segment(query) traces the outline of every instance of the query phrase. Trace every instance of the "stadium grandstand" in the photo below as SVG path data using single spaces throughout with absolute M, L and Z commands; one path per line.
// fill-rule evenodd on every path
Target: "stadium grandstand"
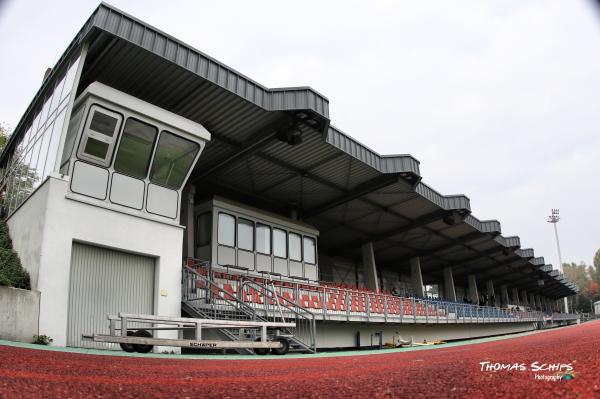
M 0 157 L 4 214 L 15 246 L 31 276 L 31 288 L 40 292 L 39 330 L 60 346 L 112 348 L 116 345 L 85 341 L 81 334 L 108 332 L 107 316 L 123 312 L 160 316 L 242 321 L 294 320 L 295 325 L 286 335 L 293 350 L 313 352 L 319 349 L 381 346 L 387 342 L 450 340 L 514 333 L 577 322 L 578 316 L 565 309 L 562 299 L 579 293 L 578 287 L 529 248 L 522 248 L 519 237 L 503 235 L 499 221 L 477 219 L 467 195 L 443 195 L 427 184 L 413 155 L 380 155 L 330 123 L 328 98 L 309 87 L 267 88 L 167 34 L 107 4 L 101 2 L 47 75 Z M 226 327 L 210 332 L 215 339 L 240 340 L 244 332 Z M 154 330 L 155 338 L 180 339 L 177 331 Z

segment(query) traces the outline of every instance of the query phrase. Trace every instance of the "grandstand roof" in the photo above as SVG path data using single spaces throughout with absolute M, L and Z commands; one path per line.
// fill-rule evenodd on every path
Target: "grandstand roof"
M 202 124 L 212 133 L 212 139 L 201 156 L 191 179 L 198 187 L 199 196 L 217 194 L 283 214 L 293 213 L 320 230 L 320 251 L 359 257 L 361 243 L 373 241 L 377 263 L 383 268 L 405 267 L 409 258 L 419 255 L 425 279 L 441 278 L 443 267 L 453 265 L 457 285 L 465 282 L 468 274 L 475 272 L 481 280 L 493 278 L 498 282 L 557 298 L 578 292 L 577 286 L 554 274 L 541 258 L 534 258 L 533 250 L 521 250 L 519 237 L 502 237 L 500 224 L 497 220 L 482 221 L 471 215 L 470 200 L 464 195 L 443 195 L 421 181 L 419 162 L 410 155 L 381 155 L 329 124 L 329 99 L 310 87 L 267 88 L 214 59 L 147 24 L 105 3 L 101 3 L 71 43 L 37 93 L 7 146 L 12 147 L 51 90 L 60 71 L 84 48 L 88 49 L 78 91 L 82 92 L 91 82 L 98 81 Z M 8 149 L 0 157 L 0 162 L 4 164 Z

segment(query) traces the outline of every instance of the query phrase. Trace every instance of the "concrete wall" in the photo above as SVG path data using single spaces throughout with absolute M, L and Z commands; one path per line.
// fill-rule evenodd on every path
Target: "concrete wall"
M 371 335 L 373 335 L 373 344 L 377 345 L 379 341 L 375 336 L 376 332 L 383 331 L 383 342 L 393 342 L 394 338 L 410 340 L 412 336 L 416 343 L 425 340 L 447 340 L 466 339 L 496 335 L 530 331 L 534 330 L 534 323 L 502 323 L 492 324 L 424 325 L 402 324 L 374 324 L 339 322 L 317 322 L 317 348 L 326 348 L 356 347 L 356 333 L 360 331 L 361 346 L 371 346 Z
M 39 269 L 41 256 L 46 207 L 49 188 L 49 184 L 43 184 L 32 194 L 10 218 L 8 222 L 9 229 L 15 251 L 18 253 L 23 267 L 29 272 L 32 290 L 38 290 Z
M 22 258 L 24 265 L 35 277 L 34 288 L 41 292 L 39 328 L 40 333 L 53 337 L 55 346 L 66 346 L 69 282 L 72 242 L 76 241 L 157 258 L 156 281 L 154 299 L 154 313 L 166 316 L 181 316 L 181 263 L 183 239 L 183 228 L 178 225 L 162 223 L 67 198 L 68 179 L 53 174 L 36 193 L 32 195 L 21 208 L 14 213 L 8 221 L 15 248 Z M 159 337 L 176 338 L 176 332 L 160 332 Z
M 38 326 L 40 299 L 40 293 L 37 291 L 32 291 L 0 286 L 0 339 L 24 342 L 33 342 L 33 335 L 38 335 Z

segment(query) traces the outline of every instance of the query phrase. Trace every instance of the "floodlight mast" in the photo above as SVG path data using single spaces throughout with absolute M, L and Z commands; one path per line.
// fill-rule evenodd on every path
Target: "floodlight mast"
M 554 228 L 557 249 L 559 261 L 559 270 L 563 275 L 564 273 L 562 258 L 560 247 L 558 234 L 557 229 L 557 224 L 560 220 L 559 209 L 553 209 L 551 210 L 551 214 L 548 218 L 547 222 L 552 224 Z M 564 297 L 564 303 L 565 313 L 568 313 L 568 304 L 567 297 Z

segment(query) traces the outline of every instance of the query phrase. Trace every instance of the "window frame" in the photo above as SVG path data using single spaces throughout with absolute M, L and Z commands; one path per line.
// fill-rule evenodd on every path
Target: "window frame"
M 303 235 L 302 238 L 302 246 L 303 262 L 310 265 L 317 265 L 317 241 L 314 237 L 305 235 Z M 306 260 L 304 241 L 306 239 L 312 240 L 314 246 L 313 249 L 314 249 L 313 254 L 314 258 L 314 262 L 310 262 Z
M 77 158 L 100 166 L 107 167 L 111 165 L 115 147 L 123 124 L 124 116 L 118 112 L 104 107 L 94 102 L 88 109 L 82 135 L 77 150 Z M 117 119 L 117 121 L 112 136 L 108 136 L 102 133 L 94 131 L 90 128 L 95 112 L 100 112 Z M 105 156 L 102 158 L 86 153 L 85 150 L 87 143 L 90 138 L 108 144 Z
M 243 251 L 250 252 L 255 252 L 255 222 L 249 219 L 241 217 L 237 217 L 235 225 L 236 229 L 236 248 Z M 239 243 L 240 238 L 239 227 L 242 221 L 247 225 L 252 227 L 252 231 L 251 236 L 252 244 L 250 249 L 240 247 L 240 241 Z
M 114 159 L 112 163 L 111 162 L 114 172 L 134 178 L 144 180 L 149 178 L 150 168 L 154 158 L 154 155 L 160 134 L 160 130 L 158 126 L 149 122 L 145 121 L 133 116 L 127 116 L 122 123 L 122 127 L 114 153 Z M 129 120 L 133 120 L 144 125 L 152 127 L 155 129 L 155 133 L 150 150 L 149 156 L 145 168 L 145 173 L 141 176 L 135 176 L 116 169 L 117 156 L 121 147 L 122 141 L 124 137 L 125 133 L 125 128 Z
M 281 259 L 285 259 L 287 260 L 289 256 L 288 243 L 288 231 L 277 227 L 272 227 L 272 251 L 273 257 Z M 283 232 L 285 235 L 284 244 L 285 242 L 285 256 L 280 256 L 275 254 L 275 230 Z
M 288 258 L 290 261 L 303 263 L 303 246 L 302 235 L 298 233 L 294 232 L 288 232 Z M 292 246 L 290 240 L 292 236 L 298 237 L 299 239 L 299 255 L 300 259 L 292 259 L 291 254 L 291 250 Z
M 212 224 L 213 214 L 211 211 L 206 211 L 198 214 L 196 217 L 195 245 L 196 247 L 200 247 L 209 246 L 212 240 L 212 230 L 213 222 Z M 200 241 L 200 219 L 205 216 L 208 216 L 208 228 L 209 226 L 208 233 L 209 231 L 208 242 Z
M 163 130 L 158 129 L 160 130 L 157 136 L 156 142 L 154 146 L 150 164 L 148 169 L 147 178 L 149 182 L 158 186 L 166 188 L 173 190 L 178 190 L 182 189 L 183 183 L 192 172 L 193 167 L 188 167 L 187 172 L 178 186 L 174 186 L 155 181 L 152 177 L 152 169 L 155 163 L 156 159 L 156 154 L 158 153 L 160 142 L 161 137 L 162 139 L 163 134 L 168 134 L 176 137 L 192 144 L 196 147 L 194 158 L 192 160 L 191 165 L 194 165 L 194 162 L 203 148 L 203 146 L 199 143 L 189 139 L 180 134 L 174 132 L 170 130 L 162 129 Z
M 273 226 L 266 224 L 267 223 L 256 222 L 255 225 L 255 250 L 257 254 L 266 255 L 266 256 L 270 256 L 274 254 L 273 247 Z M 267 228 L 269 232 L 269 251 L 268 253 L 264 252 L 258 250 L 258 247 L 257 243 L 258 241 L 256 237 L 258 233 L 259 229 L 259 226 Z
M 226 212 L 220 212 L 222 211 L 218 212 L 217 221 L 217 245 L 219 245 L 230 248 L 236 248 L 235 246 L 237 242 L 237 220 L 236 216 Z M 225 215 L 231 217 L 233 220 L 233 245 L 231 245 L 225 244 L 220 242 L 220 219 L 221 215 Z

